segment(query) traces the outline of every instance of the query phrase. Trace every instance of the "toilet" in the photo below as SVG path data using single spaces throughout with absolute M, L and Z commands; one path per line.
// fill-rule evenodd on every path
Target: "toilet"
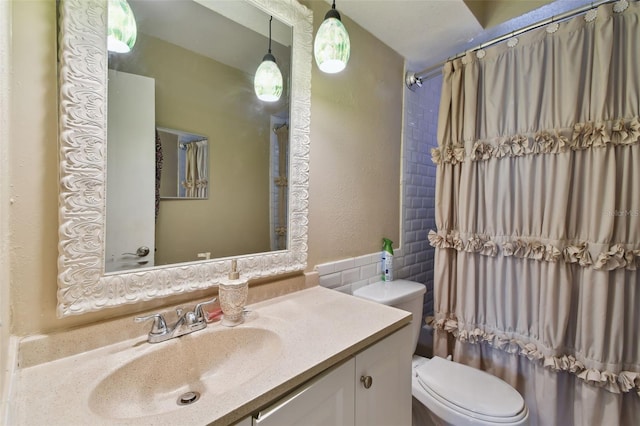
M 412 365 L 413 426 L 424 426 L 428 424 L 462 426 L 512 426 L 528 424 L 528 410 L 521 395 L 512 387 L 501 379 L 483 371 L 439 357 L 434 357 L 430 359 L 414 355 Z M 389 282 L 378 282 L 361 287 L 353 292 L 354 296 L 402 309 L 412 313 L 413 343 L 415 349 L 422 324 L 423 296 L 426 290 L 423 284 L 405 280 L 396 280 Z

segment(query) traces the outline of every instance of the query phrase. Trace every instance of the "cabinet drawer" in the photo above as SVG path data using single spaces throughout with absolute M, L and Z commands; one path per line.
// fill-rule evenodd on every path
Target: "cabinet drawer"
M 354 426 L 354 412 L 355 386 L 354 381 L 355 361 L 352 357 L 350 360 L 312 380 L 294 393 L 277 402 L 268 408 L 259 412 L 253 422 L 257 426 L 295 426 L 299 425 L 312 426 Z

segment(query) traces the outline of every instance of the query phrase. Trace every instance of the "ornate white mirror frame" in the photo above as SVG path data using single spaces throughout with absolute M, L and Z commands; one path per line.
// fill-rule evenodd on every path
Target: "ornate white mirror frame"
M 310 98 L 312 27 L 312 12 L 294 0 L 245 0 L 293 28 L 290 124 L 289 195 L 289 238 L 287 250 L 157 267 L 142 270 L 105 274 L 106 153 L 107 145 L 107 61 L 106 34 L 107 0 L 62 0 L 59 5 L 59 162 L 60 185 L 59 200 L 58 318 L 214 287 L 220 278 L 228 273 L 232 259 L 237 259 L 239 269 L 247 279 L 266 277 L 305 270 L 307 259 Z

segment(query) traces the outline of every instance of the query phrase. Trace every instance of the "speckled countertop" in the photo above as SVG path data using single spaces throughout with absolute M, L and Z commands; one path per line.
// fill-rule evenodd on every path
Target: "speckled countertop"
M 229 425 L 259 410 L 319 373 L 406 325 L 412 320 L 409 313 L 320 287 L 314 287 L 251 305 L 245 323 L 231 330 L 213 322 L 207 329 L 162 343 L 148 345 L 145 335 L 60 359 L 19 369 L 14 379 L 13 423 L 23 425 L 178 425 Z M 191 406 L 177 406 L 176 395 L 189 390 L 201 391 L 201 398 Z

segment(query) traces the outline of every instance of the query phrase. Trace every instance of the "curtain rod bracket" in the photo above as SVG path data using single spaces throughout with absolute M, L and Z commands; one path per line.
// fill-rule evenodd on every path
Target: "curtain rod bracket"
M 423 78 L 417 77 L 416 73 L 411 72 L 407 72 L 405 75 L 405 83 L 407 87 L 408 88 L 413 91 L 415 91 L 417 86 L 418 88 L 422 87 L 422 79 Z

